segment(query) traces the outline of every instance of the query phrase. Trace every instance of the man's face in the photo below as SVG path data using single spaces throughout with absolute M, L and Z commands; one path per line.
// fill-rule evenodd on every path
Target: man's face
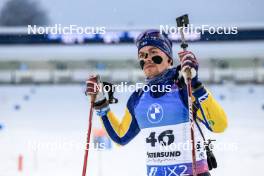
M 143 69 L 144 73 L 147 78 L 152 78 L 158 75 L 170 67 L 172 61 L 169 58 L 163 51 L 158 48 L 151 46 L 146 46 L 142 48 L 141 48 L 138 55 L 138 58 L 142 60 L 143 59 L 145 63 Z M 159 56 L 162 58 L 162 62 L 159 64 L 155 64 L 152 60 L 153 55 L 154 56 Z M 147 57 L 143 57 L 147 55 Z

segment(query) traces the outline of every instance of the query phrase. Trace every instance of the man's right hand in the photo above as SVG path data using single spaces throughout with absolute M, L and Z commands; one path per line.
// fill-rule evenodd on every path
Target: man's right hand
M 104 94 L 103 87 L 103 85 L 100 79 L 100 76 L 98 75 L 90 75 L 86 82 L 86 89 L 85 94 L 90 96 L 91 97 L 91 101 L 95 103 L 94 104 L 95 109 L 100 109 L 107 106 L 108 104 L 108 103 Z

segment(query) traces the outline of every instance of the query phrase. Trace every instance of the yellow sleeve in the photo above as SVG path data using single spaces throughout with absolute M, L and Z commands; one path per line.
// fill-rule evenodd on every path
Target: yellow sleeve
M 227 128 L 228 124 L 228 122 L 227 117 L 225 112 L 218 102 L 215 99 L 209 91 L 207 89 L 208 95 L 208 97 L 202 101 L 200 101 L 200 105 L 201 105 L 202 111 L 200 109 L 197 111 L 197 116 L 199 117 L 203 117 L 202 114 L 202 112 L 203 111 L 204 114 L 206 119 L 208 122 L 213 132 L 217 133 L 221 133 L 222 132 Z
M 125 114 L 122 119 L 121 122 L 119 120 L 111 110 L 108 111 L 105 115 L 101 116 L 102 121 L 106 131 L 111 139 L 118 144 L 123 145 L 127 144 L 129 142 L 139 133 L 140 129 L 135 118 L 130 113 L 128 109 L 126 107 Z
M 108 119 L 115 132 L 119 137 L 123 137 L 127 132 L 129 128 L 132 121 L 132 119 L 131 115 L 126 107 L 125 114 L 123 117 L 121 123 L 119 120 L 112 111 L 110 111 L 107 113 Z

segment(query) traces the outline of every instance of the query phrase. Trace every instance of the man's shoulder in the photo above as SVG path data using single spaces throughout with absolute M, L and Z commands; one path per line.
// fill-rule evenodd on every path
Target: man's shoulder
M 128 102 L 135 102 L 139 100 L 143 93 L 143 90 L 142 89 L 138 89 L 134 91 L 130 96 L 128 100 Z
M 135 109 L 134 108 L 137 104 L 140 99 L 141 95 L 142 97 L 143 91 L 142 89 L 138 89 L 134 91 L 130 96 L 127 102 L 127 108 L 131 110 L 131 109 Z

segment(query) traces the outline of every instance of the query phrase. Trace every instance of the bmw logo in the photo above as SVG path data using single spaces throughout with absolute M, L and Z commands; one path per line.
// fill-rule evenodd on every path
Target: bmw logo
M 156 103 L 155 104 L 151 104 L 149 108 L 148 109 L 147 115 L 148 119 L 149 122 L 154 123 L 159 123 L 163 118 L 163 110 L 162 106 Z

